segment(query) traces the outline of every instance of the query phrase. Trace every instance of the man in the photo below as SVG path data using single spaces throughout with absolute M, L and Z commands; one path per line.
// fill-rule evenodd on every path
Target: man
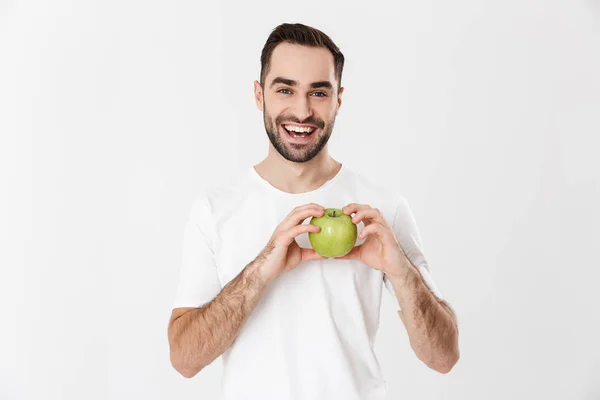
M 282 24 L 271 32 L 262 52 L 260 81 L 254 85 L 256 105 L 263 112 L 266 131 L 270 141 L 269 156 L 243 174 L 217 188 L 207 190 L 195 200 L 185 231 L 180 283 L 168 330 L 172 366 L 184 376 L 191 378 L 222 354 L 224 363 L 223 388 L 225 399 L 275 400 L 298 399 L 385 399 L 386 385 L 373 350 L 383 286 L 397 299 L 398 311 L 416 356 L 431 368 L 442 373 L 450 371 L 459 358 L 457 321 L 453 312 L 436 289 L 421 247 L 418 230 L 408 204 L 398 192 L 376 186 L 354 171 L 329 156 L 327 143 L 342 101 L 341 77 L 345 58 L 328 36 L 316 29 L 300 24 Z M 308 232 L 318 232 L 319 228 L 306 223 L 310 217 L 323 215 L 326 207 L 343 208 L 344 213 L 352 216 L 359 233 L 357 244 L 349 254 L 338 258 L 326 258 L 317 254 L 308 243 Z

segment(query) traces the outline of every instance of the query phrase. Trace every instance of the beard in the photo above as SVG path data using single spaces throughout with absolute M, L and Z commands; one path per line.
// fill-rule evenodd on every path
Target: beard
M 263 116 L 266 132 L 272 145 L 282 157 L 291 162 L 300 163 L 308 162 L 320 153 L 327 143 L 332 133 L 335 121 L 335 116 L 327 123 L 318 118 L 309 118 L 301 122 L 293 116 L 279 115 L 274 122 L 263 103 Z M 283 138 L 279 128 L 283 122 L 291 122 L 307 124 L 313 124 L 319 128 L 319 137 L 313 138 L 311 142 L 304 144 L 290 143 Z M 314 131 L 313 135 L 318 134 Z

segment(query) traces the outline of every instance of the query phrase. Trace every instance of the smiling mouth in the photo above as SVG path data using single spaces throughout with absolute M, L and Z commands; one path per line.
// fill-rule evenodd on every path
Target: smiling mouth
M 286 124 L 282 124 L 282 128 L 288 133 L 288 135 L 294 138 L 306 138 L 312 135 L 318 128 L 311 126 L 301 126 Z

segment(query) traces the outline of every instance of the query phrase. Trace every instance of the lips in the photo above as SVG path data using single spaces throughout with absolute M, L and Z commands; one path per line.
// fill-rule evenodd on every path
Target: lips
M 296 143 L 306 143 L 310 142 L 315 135 L 319 128 L 312 125 L 285 124 L 282 124 L 280 127 L 283 134 L 289 142 Z M 300 136 L 295 136 L 295 132 L 290 132 L 284 128 L 284 125 L 291 125 L 305 127 L 310 127 L 315 129 L 310 133 L 305 133 Z

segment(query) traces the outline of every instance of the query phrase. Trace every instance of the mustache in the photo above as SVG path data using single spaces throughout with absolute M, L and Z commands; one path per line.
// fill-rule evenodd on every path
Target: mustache
M 310 117 L 302 121 L 301 122 L 298 118 L 291 116 L 279 116 L 276 120 L 276 122 L 277 126 L 281 125 L 284 121 L 288 122 L 292 122 L 300 124 L 309 124 L 317 126 L 319 128 L 323 129 L 325 125 L 324 121 L 320 119 L 316 118 Z

